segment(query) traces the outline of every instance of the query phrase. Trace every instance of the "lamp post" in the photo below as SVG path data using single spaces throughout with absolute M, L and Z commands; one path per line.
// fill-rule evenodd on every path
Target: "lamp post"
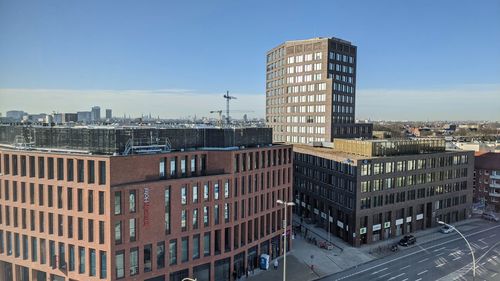
M 276 202 L 279 204 L 284 206 L 284 218 L 283 225 L 284 223 L 283 230 L 283 242 L 284 240 L 283 247 L 284 251 L 283 258 L 283 281 L 286 281 L 286 260 L 287 242 L 286 238 L 287 234 L 287 212 L 288 206 L 293 206 L 296 204 L 292 202 L 281 201 L 283 200 L 277 200 Z
M 438 221 L 438 224 L 443 225 L 445 225 L 456 231 L 465 241 L 467 245 L 468 246 L 472 256 L 473 263 L 472 267 L 473 271 L 473 281 L 475 280 L 475 275 L 476 263 L 474 253 L 472 248 L 470 244 L 463 234 L 457 229 L 453 226 L 443 222 L 444 221 Z

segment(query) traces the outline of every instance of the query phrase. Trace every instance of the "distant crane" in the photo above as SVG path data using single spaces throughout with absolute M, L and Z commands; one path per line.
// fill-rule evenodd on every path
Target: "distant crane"
M 223 96 L 226 100 L 226 123 L 229 124 L 230 124 L 229 105 L 231 99 L 237 99 L 236 97 L 232 96 L 229 95 L 229 91 L 228 90 L 224 96 Z
M 221 126 L 223 125 L 222 114 L 223 110 L 213 110 L 209 112 L 212 114 L 217 113 L 218 115 L 218 119 L 217 123 L 220 127 Z M 233 114 L 235 112 L 247 113 L 254 112 L 253 110 L 232 110 Z

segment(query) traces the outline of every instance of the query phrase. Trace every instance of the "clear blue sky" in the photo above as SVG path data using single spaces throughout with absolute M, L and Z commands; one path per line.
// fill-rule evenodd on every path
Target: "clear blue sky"
M 415 100 L 415 93 L 458 92 L 476 91 L 475 85 L 488 90 L 476 94 L 479 99 L 497 98 L 492 103 L 500 107 L 500 0 L 460 1 L 455 0 L 401 1 L 211 1 L 74 1 L 60 0 L 38 1 L 0 0 L 0 88 L 7 89 L 138 90 L 185 89 L 197 93 L 220 93 L 228 89 L 241 95 L 265 95 L 265 51 L 287 40 L 333 36 L 349 40 L 358 46 L 358 117 L 404 119 L 397 111 L 381 114 L 387 108 L 368 106 L 377 100 L 374 93 L 395 91 L 394 95 L 408 95 Z M 0 103 L 8 104 L 13 99 L 3 89 Z M 424 102 L 419 104 L 416 97 L 418 107 L 431 106 L 431 111 L 436 113 L 441 108 Z M 446 112 L 430 118 L 459 118 Z M 415 119 L 429 118 L 427 114 L 410 116 Z M 397 98 L 389 107 L 402 107 Z M 483 117 L 498 120 L 500 113 Z M 26 101 L 20 100 L 16 103 L 21 108 Z M 477 114 L 484 114 L 485 110 L 477 108 Z M 48 111 L 54 109 L 41 107 L 39 111 Z M 462 119 L 475 119 L 473 114 Z M 114 109 L 121 111 L 118 103 Z

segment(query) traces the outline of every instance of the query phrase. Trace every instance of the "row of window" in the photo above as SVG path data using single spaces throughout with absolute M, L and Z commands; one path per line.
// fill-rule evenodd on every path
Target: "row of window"
M 286 148 L 284 149 L 276 149 L 264 151 L 249 152 L 241 153 L 236 153 L 234 157 L 234 171 L 237 173 L 241 171 L 243 172 L 248 171 L 278 166 L 289 164 L 292 162 L 291 156 L 292 148 Z M 268 183 L 269 181 L 269 174 L 268 176 Z
M 286 132 L 291 133 L 297 133 L 306 134 L 304 133 L 311 134 L 325 134 L 326 130 L 325 127 L 321 126 L 287 126 L 286 128 Z
M 97 271 L 100 279 L 107 279 L 107 253 L 104 251 L 98 251 L 92 248 L 76 247 L 75 245 L 62 243 L 35 237 L 31 237 L 7 231 L 0 230 L 0 254 L 4 254 L 8 256 L 12 256 L 25 260 L 29 260 L 34 263 L 38 263 L 43 265 L 48 263 L 53 269 L 72 272 L 76 271 L 80 274 L 88 274 L 88 276 L 97 276 Z
M 301 106 L 287 106 L 286 109 L 286 113 L 322 113 L 326 112 L 326 105 L 303 105 Z
M 377 179 L 372 180 L 368 181 L 361 181 L 360 185 L 361 189 L 360 188 L 361 193 L 374 192 L 384 190 L 391 189 L 395 187 L 408 187 L 421 184 L 438 182 L 440 181 L 467 177 L 467 168 L 463 168 L 461 169 L 445 170 L 443 171 L 431 172 L 406 176 L 402 176 L 393 178 Z
M 55 187 L 51 185 L 47 185 L 30 183 L 27 185 L 23 182 L 4 180 L 3 185 L 0 179 L 0 199 L 7 201 L 17 202 L 40 206 L 46 206 L 50 208 L 54 207 L 58 209 L 70 210 L 76 210 L 80 212 L 92 213 L 96 212 L 95 205 L 97 205 L 97 211 L 101 216 L 105 211 L 105 191 L 96 191 L 89 189 L 85 190 L 80 188 L 76 188 L 59 186 Z
M 305 143 L 320 142 L 324 142 L 326 138 L 322 137 L 318 137 L 308 136 L 309 137 L 301 136 L 294 136 L 286 135 L 286 142 L 297 143 Z M 285 136 L 276 136 L 279 138 L 278 141 L 285 141 Z
M 404 160 L 392 162 L 365 164 L 361 165 L 361 176 L 374 175 L 391 173 L 398 172 L 402 172 L 432 168 L 449 167 L 447 166 L 467 164 L 468 162 L 468 155 L 462 154 L 464 155 L 445 156 L 439 157 L 435 157 L 423 159 Z
M 85 171 L 88 184 L 94 184 L 96 179 L 95 160 L 71 159 L 59 158 L 39 156 L 38 157 L 12 154 L 13 155 L 3 154 L 3 171 L 0 165 L 0 169 L 5 175 L 9 175 L 34 178 L 46 178 L 50 180 L 55 179 L 59 180 L 74 181 L 81 183 L 85 182 Z M 106 161 L 98 161 L 98 184 L 106 184 Z
M 417 190 L 406 191 L 389 194 L 370 197 L 365 197 L 361 198 L 360 203 L 360 209 L 367 209 L 380 207 L 386 205 L 401 203 L 408 201 L 414 200 L 417 198 L 424 198 L 425 192 L 424 188 L 422 193 L 419 189 L 416 195 Z M 467 196 L 465 195 L 438 200 L 435 201 L 435 210 L 443 209 L 467 203 Z
M 326 83 L 317 83 L 315 84 L 310 84 L 302 85 L 290 86 L 286 87 L 286 93 L 290 94 L 297 93 L 313 92 L 318 91 L 322 91 L 326 90 Z
M 0 205 L 0 225 L 11 226 L 16 228 L 27 229 L 41 233 L 46 233 L 50 235 L 55 235 L 62 237 L 72 238 L 89 242 L 98 242 L 100 245 L 105 243 L 105 221 L 99 221 L 95 223 L 94 219 L 88 219 L 47 212 L 31 210 L 23 208 Z M 97 237 L 95 237 L 95 233 L 96 227 L 98 232 Z M 84 237 L 85 232 L 88 234 Z
M 185 263 L 205 257 L 226 253 L 275 233 L 281 229 L 282 225 L 281 211 L 279 210 L 274 212 L 234 226 L 184 237 L 177 239 L 173 239 L 166 241 L 161 241 L 154 244 L 148 244 L 141 247 L 135 247 L 128 250 L 123 250 L 115 252 L 116 278 L 123 278 L 127 276 L 134 276 L 141 273 L 141 269 L 145 273 L 154 270 L 159 270 L 169 266 Z M 139 268 L 139 262 L 142 258 L 143 269 Z M 125 264 L 126 254 L 128 257 L 128 264 Z

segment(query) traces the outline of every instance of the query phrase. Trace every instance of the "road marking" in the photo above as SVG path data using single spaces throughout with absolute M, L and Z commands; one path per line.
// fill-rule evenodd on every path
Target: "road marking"
M 457 260 L 461 258 L 461 256 L 454 258 L 453 261 Z
M 421 281 L 422 279 L 423 278 L 419 278 L 414 281 Z
M 494 273 L 490 276 L 492 277 L 496 276 L 498 273 Z
M 378 267 L 384 266 L 384 265 L 392 263 L 398 260 L 404 259 L 424 251 L 425 250 L 417 250 L 417 251 L 386 261 L 381 263 L 362 270 L 359 270 L 351 274 L 335 279 L 337 281 L 346 279 L 359 274 L 364 273 Z M 478 234 L 492 230 L 500 227 L 500 225 L 497 225 L 492 227 L 485 229 L 466 235 L 465 236 L 465 237 L 469 237 L 474 236 Z M 452 239 L 435 245 L 429 246 L 426 250 L 454 242 L 462 239 L 464 238 L 459 237 L 458 238 Z M 500 255 L 500 251 L 493 250 L 496 252 L 496 253 Z
M 488 237 L 490 238 L 492 238 L 497 235 L 495 234 L 493 234 Z
M 399 269 L 402 270 L 407 268 L 411 266 L 409 265 L 406 266 Z
M 424 258 L 426 259 L 423 259 L 417 262 L 419 263 L 429 260 L 429 258 Z
M 427 270 L 425 270 L 421 272 L 416 275 L 421 275 L 429 271 Z
M 433 252 L 436 252 L 446 249 L 446 247 L 441 247 L 441 248 L 433 250 Z
M 387 280 L 389 281 L 395 279 L 404 275 L 406 274 L 404 273 L 402 273 L 398 275 L 390 278 L 390 279 Z
M 383 271 L 389 269 L 387 268 L 387 267 L 380 270 L 376 271 L 370 274 L 372 275 L 377 274 Z
M 380 276 L 376 279 L 384 277 L 391 274 L 392 273 L 387 273 L 385 274 Z
M 435 256 L 440 256 L 446 254 L 445 252 L 442 252 L 438 254 Z
M 404 279 L 400 281 L 407 281 L 409 279 L 407 278 Z

